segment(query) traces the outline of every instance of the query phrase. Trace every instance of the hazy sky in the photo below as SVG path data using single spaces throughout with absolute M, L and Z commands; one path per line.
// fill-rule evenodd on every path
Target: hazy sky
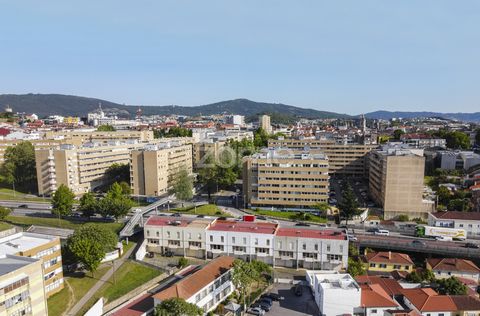
M 307 1 L 227 0 L 117 1 L 54 1 L 0 0 L 0 93 L 60 93 L 96 97 L 127 104 L 196 105 L 237 98 L 247 98 L 258 101 L 277 102 L 335 112 L 360 113 L 379 109 L 396 110 L 423 110 L 463 112 L 480 111 L 480 0 L 447 1 L 435 0 L 367 1 L 363 0 Z

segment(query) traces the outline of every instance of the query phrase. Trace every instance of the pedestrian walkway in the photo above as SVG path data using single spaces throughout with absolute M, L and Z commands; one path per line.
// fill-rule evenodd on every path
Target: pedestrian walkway
M 108 270 L 94 286 L 87 292 L 85 296 L 84 296 L 67 312 L 66 316 L 75 316 L 103 285 L 111 278 L 113 274 L 129 257 L 136 247 L 131 247 L 120 259 L 116 260 L 114 266 Z

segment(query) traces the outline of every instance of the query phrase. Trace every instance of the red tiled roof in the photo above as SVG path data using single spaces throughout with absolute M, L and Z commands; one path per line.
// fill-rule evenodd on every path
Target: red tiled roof
M 223 256 L 215 259 L 210 262 L 197 271 L 162 291 L 152 296 L 155 298 L 161 300 L 177 297 L 187 300 L 228 270 L 232 268 L 234 260 L 233 257 Z
M 382 308 L 391 307 L 397 307 L 398 305 L 385 291 L 379 284 L 364 284 L 360 286 L 362 290 L 361 293 L 361 303 L 362 307 L 370 308 L 373 307 L 384 307 Z
M 369 253 L 365 256 L 367 261 L 368 262 L 381 263 L 404 264 L 408 264 L 412 265 L 414 264 L 408 254 L 393 252 L 373 252 Z
M 457 307 L 451 297 L 447 295 L 438 295 L 433 289 L 429 288 L 418 288 L 414 289 L 406 289 L 402 290 L 402 294 L 421 312 L 429 312 L 452 311 L 456 311 Z
M 298 237 L 305 238 L 331 239 L 344 240 L 346 239 L 346 235 L 341 231 L 329 230 L 324 230 L 300 228 L 285 228 L 279 227 L 276 233 L 276 237 L 277 236 Z
M 470 260 L 454 258 L 430 258 L 432 259 L 427 259 L 427 263 L 431 268 L 433 270 L 454 271 L 463 272 L 480 273 L 480 269 Z
M 145 294 L 125 306 L 119 310 L 110 315 L 113 316 L 139 316 L 143 315 L 154 307 L 154 302 L 151 294 Z
M 437 218 L 442 219 L 449 219 L 470 220 L 480 220 L 480 212 L 470 212 L 450 211 L 446 211 L 442 212 L 437 212 L 431 213 L 431 215 Z
M 172 223 L 177 223 L 176 226 L 183 227 L 187 226 L 190 221 L 177 217 L 170 216 L 166 217 L 152 216 L 147 221 L 145 225 L 158 226 L 172 226 Z
M 224 231 L 243 232 L 263 234 L 274 234 L 278 226 L 277 224 L 261 222 L 250 222 L 222 220 L 217 220 L 207 229 L 214 231 Z
M 401 294 L 402 287 L 396 279 L 390 278 L 381 277 L 377 276 L 362 275 L 360 276 L 355 277 L 355 279 L 360 285 L 363 284 L 376 284 L 380 285 L 387 294 L 391 297 Z

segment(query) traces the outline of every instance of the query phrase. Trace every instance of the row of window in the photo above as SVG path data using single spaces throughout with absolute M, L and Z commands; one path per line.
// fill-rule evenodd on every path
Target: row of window
M 301 181 L 320 182 L 327 182 L 329 181 L 328 178 L 293 178 L 287 177 L 259 177 L 258 180 L 261 181 L 293 181 L 297 182 Z
M 50 255 L 60 250 L 60 245 L 58 244 L 54 246 L 44 250 L 38 252 L 31 258 L 42 258 L 42 257 Z
M 387 264 L 380 263 L 378 264 L 374 263 L 370 263 L 369 266 L 370 267 L 374 268 L 379 267 L 377 268 L 385 269 L 387 268 Z M 395 270 L 399 270 L 403 267 L 400 265 L 393 265 L 393 269 Z M 410 266 L 406 265 L 404 267 L 405 270 L 409 270 L 410 268 Z

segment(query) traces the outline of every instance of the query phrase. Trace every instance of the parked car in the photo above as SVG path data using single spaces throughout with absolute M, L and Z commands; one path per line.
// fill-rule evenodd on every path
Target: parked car
M 276 293 L 269 293 L 265 294 L 261 297 L 267 297 L 271 299 L 273 301 L 277 301 L 284 300 L 284 297 Z
M 259 307 L 253 307 L 248 310 L 248 314 L 249 313 L 253 315 L 256 315 L 261 316 L 265 315 L 265 311 Z
M 311 226 L 309 224 L 302 222 L 298 222 L 294 225 L 299 226 L 308 226 L 306 227 Z
M 26 204 L 22 204 L 17 207 L 19 208 L 28 208 L 28 205 Z
M 266 220 L 268 219 L 264 216 L 257 216 L 255 217 L 259 220 Z
M 197 215 L 197 218 L 203 218 L 206 216 L 204 215 Z
M 303 294 L 303 286 L 299 284 L 297 284 L 294 289 L 294 292 L 296 296 L 302 296 Z
M 270 306 L 271 309 L 273 302 L 273 300 L 272 299 L 268 297 L 262 296 L 259 301 L 261 303 L 263 303 Z
M 465 246 L 467 248 L 471 248 L 476 249 L 480 248 L 480 246 L 478 244 L 472 243 L 468 242 L 470 243 L 466 243 Z
M 378 230 L 374 232 L 375 235 L 388 236 L 389 236 L 389 231 L 387 230 Z
M 272 307 L 271 304 L 269 304 L 263 301 L 257 301 L 250 307 L 254 308 L 257 307 L 262 309 L 262 310 L 266 312 L 270 311 L 271 307 Z
M 179 213 L 175 213 L 171 215 L 174 217 L 179 217 L 183 216 Z
M 164 254 L 165 257 L 173 257 L 174 255 L 174 253 L 172 251 L 168 250 L 169 251 L 165 251 Z
M 147 252 L 146 257 L 149 258 L 153 258 L 154 257 L 154 253 L 152 252 Z
M 357 241 L 358 240 L 356 236 L 352 235 L 347 235 L 348 240 L 353 241 Z
M 418 240 L 413 240 L 411 243 L 412 246 L 424 246 L 422 247 L 426 246 L 426 243 L 424 241 Z
M 367 229 L 367 232 L 371 233 L 375 233 L 375 232 L 379 231 L 379 228 L 374 227 L 372 228 Z

